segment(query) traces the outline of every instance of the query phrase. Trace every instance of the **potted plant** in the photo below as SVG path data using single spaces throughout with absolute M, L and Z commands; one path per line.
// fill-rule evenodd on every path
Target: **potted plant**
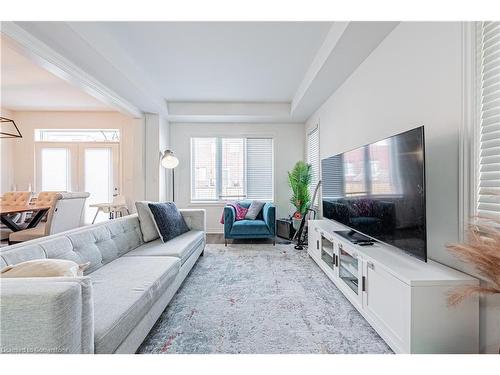
M 292 191 L 292 195 L 290 201 L 296 210 L 293 216 L 293 225 L 294 229 L 298 229 L 303 216 L 306 212 L 310 204 L 311 197 L 309 187 L 312 180 L 312 172 L 311 165 L 299 160 L 292 170 L 288 172 L 288 179 L 289 185 Z

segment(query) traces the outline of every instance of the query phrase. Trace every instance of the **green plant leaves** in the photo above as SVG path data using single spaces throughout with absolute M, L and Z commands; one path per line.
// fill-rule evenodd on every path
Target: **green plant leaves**
M 309 207 L 311 199 L 309 187 L 312 180 L 312 166 L 302 161 L 298 161 L 292 170 L 288 172 L 288 181 L 292 191 L 292 195 L 290 201 L 293 206 L 295 206 L 297 211 L 304 215 Z

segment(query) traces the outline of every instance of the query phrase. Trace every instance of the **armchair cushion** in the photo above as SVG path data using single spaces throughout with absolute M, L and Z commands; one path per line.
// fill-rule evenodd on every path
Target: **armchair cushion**
M 248 238 L 252 238 L 254 236 L 266 235 L 270 235 L 269 229 L 264 221 L 260 220 L 242 220 L 234 223 L 232 229 L 231 234 L 239 236 L 248 236 Z

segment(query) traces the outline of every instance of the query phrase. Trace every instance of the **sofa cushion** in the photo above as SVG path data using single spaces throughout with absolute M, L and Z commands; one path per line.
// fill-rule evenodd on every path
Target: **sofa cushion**
M 180 235 L 189 231 L 189 229 L 183 217 L 176 206 L 174 202 L 168 202 L 164 203 L 150 203 L 149 207 L 153 215 L 153 218 L 161 238 L 164 243 Z
M 159 234 L 153 219 L 151 211 L 148 205 L 154 202 L 144 201 L 137 201 L 135 204 L 137 211 L 143 238 L 143 242 L 147 242 L 155 240 L 159 238 Z
M 145 244 L 129 252 L 124 256 L 173 256 L 181 259 L 181 264 L 183 264 L 191 255 L 202 241 L 204 241 L 204 232 L 199 230 L 191 230 L 187 232 L 165 243 L 164 243 L 159 239 Z
M 244 235 L 250 238 L 254 235 L 270 235 L 269 229 L 266 224 L 263 220 L 241 220 L 234 223 L 231 230 L 231 235 Z
M 113 353 L 122 342 L 147 313 L 154 303 L 172 283 L 180 269 L 180 260 L 175 257 L 129 257 L 125 256 L 117 259 L 89 275 L 93 283 L 95 348 L 95 353 Z

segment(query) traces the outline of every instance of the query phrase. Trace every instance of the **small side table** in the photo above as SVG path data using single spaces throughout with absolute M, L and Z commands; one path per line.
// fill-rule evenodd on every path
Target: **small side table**
M 283 218 L 281 218 L 276 220 L 276 222 L 277 236 L 291 241 L 295 233 L 295 229 L 293 228 L 293 224 L 291 219 Z

